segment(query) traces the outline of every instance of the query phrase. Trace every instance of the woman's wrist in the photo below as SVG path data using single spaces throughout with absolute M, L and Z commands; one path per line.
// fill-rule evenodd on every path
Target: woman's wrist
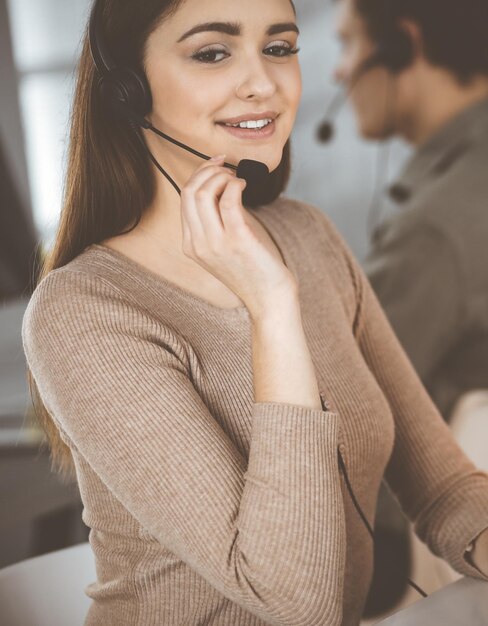
M 298 289 L 294 284 L 289 284 L 279 291 L 274 293 L 268 299 L 246 305 L 249 311 L 252 322 L 257 325 L 273 323 L 284 318 L 290 318 L 300 316 L 300 306 L 298 294 Z

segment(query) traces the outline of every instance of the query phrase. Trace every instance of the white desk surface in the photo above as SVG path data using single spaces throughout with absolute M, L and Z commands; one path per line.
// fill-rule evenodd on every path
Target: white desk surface
M 470 577 L 465 577 L 424 598 L 384 620 L 377 622 L 376 626 L 488 626 L 488 582 Z

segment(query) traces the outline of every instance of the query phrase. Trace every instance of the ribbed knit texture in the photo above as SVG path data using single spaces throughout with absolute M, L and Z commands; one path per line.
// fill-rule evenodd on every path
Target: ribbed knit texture
M 303 322 L 321 393 L 328 403 L 325 411 L 280 402 L 254 402 L 250 316 L 245 306 L 222 310 L 111 249 L 95 243 L 64 267 L 51 272 L 36 288 L 23 319 L 22 336 L 27 360 L 46 405 L 72 452 L 97 566 L 97 580 L 86 589 L 93 601 L 86 624 L 90 626 L 213 625 L 358 626 L 371 580 L 373 549 L 371 539 L 352 503 L 337 462 L 340 447 L 354 491 L 369 523 L 373 525 L 377 494 L 384 473 L 420 538 L 459 572 L 488 580 L 462 557 L 467 544 L 488 526 L 488 475 L 476 469 L 460 449 L 421 384 L 390 327 L 360 267 L 328 219 L 319 209 L 283 198 L 254 212 L 275 240 L 299 284 Z

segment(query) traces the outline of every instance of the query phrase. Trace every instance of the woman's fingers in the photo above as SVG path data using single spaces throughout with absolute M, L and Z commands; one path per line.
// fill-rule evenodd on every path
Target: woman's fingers
M 200 221 L 203 227 L 204 234 L 201 238 L 198 234 L 193 237 L 193 247 L 199 256 L 219 254 L 222 252 L 225 246 L 225 237 L 226 233 L 221 216 L 220 199 L 226 191 L 229 185 L 235 185 L 236 181 L 235 177 L 224 171 L 221 171 L 208 179 L 196 192 L 194 198 L 196 210 L 199 215 Z M 237 205 L 236 209 L 238 212 L 241 201 L 237 193 L 236 198 Z M 238 182 L 237 187 L 242 189 L 242 185 Z
M 234 171 L 227 168 L 223 169 L 224 156 L 217 156 L 204 163 L 196 169 L 183 188 L 182 193 L 194 194 L 208 179 L 216 173 L 223 170 L 235 175 Z
M 182 192 L 183 249 L 186 254 L 200 258 L 220 253 L 223 249 L 225 232 L 219 204 L 219 199 L 225 192 L 228 185 L 236 182 L 235 173 L 222 167 L 223 157 L 218 157 L 205 164 L 194 173 Z M 232 194 L 233 202 L 237 202 L 237 211 L 242 210 L 242 197 L 243 181 L 239 179 L 236 187 L 242 191 Z
M 209 178 L 222 171 L 223 156 L 219 156 L 205 163 L 197 169 L 183 188 L 181 194 L 181 214 L 183 237 L 183 247 L 185 252 L 192 247 L 192 241 L 195 237 L 200 239 L 205 236 L 205 232 L 196 203 L 195 198 L 197 191 Z
M 230 232 L 238 232 L 246 223 L 244 219 L 244 209 L 242 205 L 242 194 L 247 184 L 245 180 L 240 178 L 234 178 L 227 185 L 220 199 L 220 213 L 224 229 Z

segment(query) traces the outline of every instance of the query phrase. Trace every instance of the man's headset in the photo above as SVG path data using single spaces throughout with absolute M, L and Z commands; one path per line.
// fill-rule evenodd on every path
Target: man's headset
M 99 75 L 97 85 L 101 99 L 122 119 L 126 119 L 134 128 L 138 137 L 153 163 L 172 185 L 180 195 L 181 190 L 172 178 L 157 161 L 150 151 L 137 129 L 138 126 L 151 131 L 164 139 L 204 160 L 212 158 L 171 137 L 153 126 L 145 116 L 152 110 L 152 95 L 146 76 L 141 72 L 127 66 L 117 65 L 106 45 L 103 32 L 102 7 L 100 0 L 95 1 L 90 17 L 89 30 L 89 36 L 90 48 L 94 63 Z M 237 176 L 246 180 L 247 184 L 244 194 L 253 203 L 255 197 L 259 195 L 259 190 L 269 184 L 269 170 L 265 164 L 254 160 L 242 159 L 237 166 L 226 162 L 224 166 L 235 171 Z
M 337 114 L 358 82 L 367 72 L 376 67 L 384 67 L 394 74 L 399 73 L 411 65 L 415 55 L 413 40 L 405 30 L 397 26 L 391 29 L 387 35 L 383 35 L 372 55 L 364 60 L 354 73 L 345 92 L 341 91 L 334 97 L 328 109 L 325 119 L 317 129 L 317 137 L 320 142 L 326 143 L 330 141 L 334 134 L 334 121 Z

